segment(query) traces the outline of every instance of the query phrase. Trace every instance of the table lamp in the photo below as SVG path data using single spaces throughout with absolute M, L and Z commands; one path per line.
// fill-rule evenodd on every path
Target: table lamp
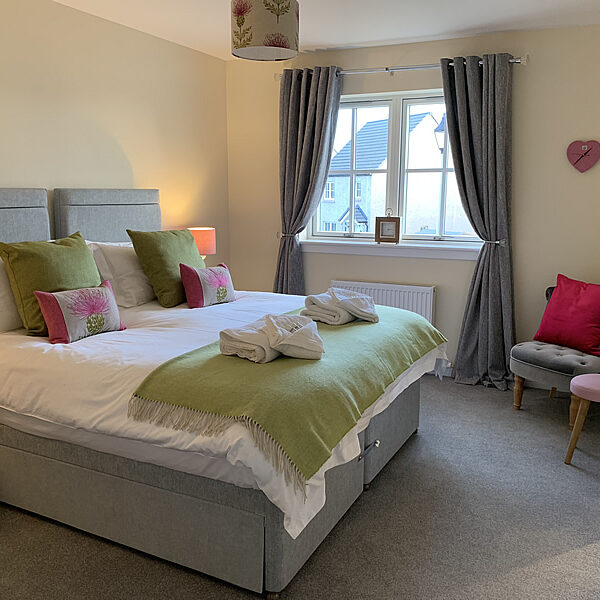
M 189 230 L 193 236 L 200 254 L 204 260 L 206 256 L 216 253 L 216 232 L 214 227 L 188 227 Z

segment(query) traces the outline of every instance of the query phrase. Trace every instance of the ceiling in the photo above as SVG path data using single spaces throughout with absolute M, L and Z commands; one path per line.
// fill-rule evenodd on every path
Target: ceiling
M 362 47 L 469 36 L 492 32 L 600 24 L 600 2 L 596 0 L 504 0 L 495 2 L 476 0 L 367 0 L 299 0 L 301 13 L 300 44 L 303 51 L 322 49 Z M 229 32 L 230 22 L 230 0 L 54 0 L 59 3 L 203 52 L 225 60 L 231 60 Z

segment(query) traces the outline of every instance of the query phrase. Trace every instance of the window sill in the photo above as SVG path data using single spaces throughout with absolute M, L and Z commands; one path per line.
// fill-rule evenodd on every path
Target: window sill
M 411 258 L 438 259 L 463 260 L 476 260 L 483 243 L 479 242 L 427 242 L 406 240 L 396 244 L 384 243 L 378 244 L 372 241 L 363 241 L 355 240 L 351 241 L 319 240 L 309 239 L 311 240 L 300 240 L 302 252 L 315 253 L 360 255 L 375 256 L 389 256 Z

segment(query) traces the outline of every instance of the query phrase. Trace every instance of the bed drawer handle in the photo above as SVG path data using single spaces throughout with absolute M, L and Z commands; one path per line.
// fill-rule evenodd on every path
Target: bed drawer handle
M 363 460 L 372 450 L 379 447 L 381 443 L 379 439 L 376 439 L 376 440 L 366 447 L 363 452 L 359 455 L 358 460 L 359 461 Z

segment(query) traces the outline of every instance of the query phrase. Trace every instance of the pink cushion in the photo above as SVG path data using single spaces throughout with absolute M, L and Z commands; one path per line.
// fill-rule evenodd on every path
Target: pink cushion
M 587 283 L 569 278 L 559 273 L 557 277 L 557 285 L 546 308 L 538 331 L 534 337 L 535 340 L 551 343 L 579 350 L 600 357 L 600 285 Z
M 570 383 L 570 390 L 575 395 L 593 402 L 600 402 L 600 374 L 583 374 L 573 378 Z
M 48 330 L 50 343 L 70 343 L 95 334 L 126 329 L 120 319 L 119 312 L 111 285 L 109 281 L 105 281 L 98 287 L 51 293 L 39 291 L 34 292 L 37 299 Z
M 185 291 L 187 302 L 190 308 L 199 308 L 215 304 L 229 302 L 235 300 L 235 292 L 229 270 L 225 264 L 221 263 L 218 267 L 204 268 L 198 268 L 189 266 L 184 264 L 180 264 L 180 270 L 181 278 Z

